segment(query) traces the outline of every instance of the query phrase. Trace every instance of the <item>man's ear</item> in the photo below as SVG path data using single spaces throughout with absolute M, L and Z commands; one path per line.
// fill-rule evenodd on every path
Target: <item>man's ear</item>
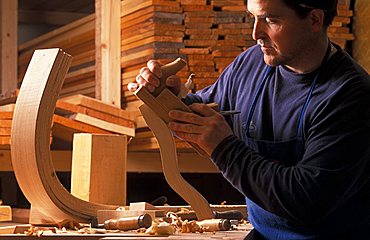
M 314 32 L 318 32 L 322 30 L 324 26 L 324 19 L 325 13 L 323 10 L 319 9 L 313 9 L 310 13 L 308 17 L 310 18 L 311 22 L 312 29 Z

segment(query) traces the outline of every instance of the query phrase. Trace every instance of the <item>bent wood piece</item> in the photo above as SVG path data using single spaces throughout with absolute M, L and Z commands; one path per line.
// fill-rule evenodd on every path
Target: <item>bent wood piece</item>
M 57 177 L 51 160 L 49 144 L 50 133 L 52 117 L 55 109 L 56 101 L 71 61 L 71 56 L 58 49 L 35 50 L 25 75 L 16 104 L 13 119 L 11 139 L 11 153 L 13 169 L 20 188 L 32 206 L 36 207 L 41 213 L 56 221 L 60 221 L 66 219 L 73 219 L 80 222 L 87 222 L 95 220 L 97 215 L 97 210 L 104 209 L 115 209 L 117 206 L 97 204 L 84 201 L 73 196 L 62 186 Z
M 186 62 L 180 58 L 176 59 L 176 60 L 161 67 L 162 75 L 160 79 L 160 83 L 153 93 L 150 93 L 145 87 L 141 86 L 136 90 L 134 94 L 143 102 L 148 106 L 162 119 L 167 123 L 169 122 L 169 116 L 168 118 L 169 111 L 175 109 L 184 111 L 188 112 L 192 112 L 188 106 L 186 105 L 166 87 L 166 80 L 169 76 L 174 75 L 186 65 Z M 195 143 L 187 142 L 189 144 L 201 155 L 208 158 L 210 157 L 207 153 L 196 144 Z
M 165 122 L 154 113 L 147 105 L 143 104 L 139 108 L 145 120 L 157 139 L 160 147 L 160 151 L 162 162 L 162 166 L 163 170 L 166 180 L 173 190 L 177 193 L 192 207 L 196 214 L 198 220 L 211 219 L 213 218 L 213 213 L 206 199 L 194 188 L 186 181 L 184 180 L 179 171 L 177 155 L 175 142 L 172 133 L 168 128 Z

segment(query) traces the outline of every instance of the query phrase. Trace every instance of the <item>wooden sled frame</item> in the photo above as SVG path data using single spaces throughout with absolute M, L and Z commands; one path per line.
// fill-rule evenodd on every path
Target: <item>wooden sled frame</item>
M 162 167 L 166 180 L 174 191 L 180 195 L 194 210 L 198 219 L 198 220 L 211 219 L 213 218 L 213 213 L 206 199 L 195 189 L 187 182 L 182 177 L 179 170 L 176 147 L 172 132 L 168 129 L 167 124 L 169 120 L 168 114 L 170 110 L 177 109 L 189 112 L 191 111 L 181 100 L 165 87 L 165 82 L 168 77 L 177 73 L 180 69 L 184 67 L 186 63 L 182 59 L 178 59 L 162 67 L 162 76 L 160 80 L 160 85 L 154 93 L 150 93 L 147 89 L 141 86 L 135 93 L 136 96 L 142 100 L 145 103 L 139 108 L 147 124 L 154 134 L 157 139 L 160 149 L 162 163 Z M 203 156 L 210 157 L 196 144 L 188 143 Z
M 71 56 L 58 49 L 47 49 L 43 50 L 36 50 L 33 55 L 23 80 L 14 111 L 11 134 L 11 153 L 13 169 L 18 183 L 22 191 L 32 206 L 32 209 L 35 209 L 47 218 L 30 219 L 30 223 L 58 222 L 67 219 L 75 220 L 79 222 L 92 222 L 96 220 L 97 214 L 97 210 L 112 210 L 117 208 L 117 206 L 97 204 L 84 201 L 71 195 L 62 185 L 57 177 L 51 160 L 50 147 L 50 134 L 52 119 L 57 99 L 71 62 Z

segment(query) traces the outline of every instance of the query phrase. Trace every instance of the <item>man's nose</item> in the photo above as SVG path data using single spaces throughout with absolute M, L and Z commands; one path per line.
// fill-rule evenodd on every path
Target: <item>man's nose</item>
M 255 18 L 254 25 L 252 34 L 252 38 L 255 40 L 261 39 L 262 38 L 264 33 L 264 28 L 263 23 L 260 19 L 257 18 L 256 20 Z

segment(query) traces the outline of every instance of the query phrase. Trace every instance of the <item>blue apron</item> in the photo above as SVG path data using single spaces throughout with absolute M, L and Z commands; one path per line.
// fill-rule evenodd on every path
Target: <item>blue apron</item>
M 320 70 L 316 75 L 311 85 L 298 119 L 298 125 L 296 131 L 296 137 L 285 141 L 273 142 L 275 141 L 255 140 L 250 136 L 249 129 L 251 125 L 251 121 L 256 107 L 257 101 L 267 81 L 270 74 L 275 68 L 269 67 L 265 73 L 262 81 L 256 92 L 249 109 L 246 125 L 246 130 L 244 138 L 245 144 L 252 149 L 265 157 L 280 161 L 287 165 L 293 166 L 302 159 L 304 153 L 303 124 L 306 110 L 312 97 L 312 93 L 316 85 L 319 75 Z M 246 197 L 246 202 L 248 209 L 248 214 L 249 220 L 254 227 L 261 235 L 267 239 L 272 239 L 276 240 L 283 239 L 314 239 L 315 237 L 313 233 L 306 229 L 296 226 L 290 221 L 265 210 L 261 207 Z M 330 51 L 330 46 L 329 44 L 323 63 L 327 61 Z

